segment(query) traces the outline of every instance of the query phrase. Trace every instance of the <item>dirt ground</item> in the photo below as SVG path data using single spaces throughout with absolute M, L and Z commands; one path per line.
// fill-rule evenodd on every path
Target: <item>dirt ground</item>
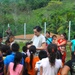
M 25 39 L 29 39 L 28 40 L 33 38 L 34 34 L 27 34 Z M 24 39 L 24 35 L 18 35 L 14 37 L 17 39 Z M 57 35 L 57 39 L 58 38 L 61 36 Z M 53 34 L 54 35 L 52 32 L 51 34 L 51 38 Z

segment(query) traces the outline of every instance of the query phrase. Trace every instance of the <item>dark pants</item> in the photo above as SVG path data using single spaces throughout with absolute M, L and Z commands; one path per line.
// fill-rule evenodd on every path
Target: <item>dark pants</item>
M 72 59 L 75 59 L 75 52 L 73 52 L 71 53 Z

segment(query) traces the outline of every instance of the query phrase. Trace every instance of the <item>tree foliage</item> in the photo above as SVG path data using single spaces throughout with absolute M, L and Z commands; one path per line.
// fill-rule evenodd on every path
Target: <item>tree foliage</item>
M 47 22 L 47 30 L 54 33 L 58 33 L 56 34 L 66 32 L 68 35 L 68 22 L 71 21 L 72 21 L 71 33 L 72 37 L 75 33 L 74 31 L 75 29 L 74 25 L 75 19 L 75 0 L 0 0 L 0 25 L 4 25 L 5 27 L 8 23 L 10 24 L 13 30 L 14 30 L 14 27 L 13 26 L 17 27 L 15 29 L 20 26 L 24 24 L 26 22 L 28 24 L 27 27 L 29 29 L 28 33 L 32 33 L 32 28 L 30 28 L 35 26 L 36 25 L 40 25 L 43 29 L 44 25 L 44 22 Z M 23 32 L 23 27 L 21 31 L 19 29 L 19 34 L 23 34 L 20 32 Z M 0 30 L 1 32 L 1 27 Z

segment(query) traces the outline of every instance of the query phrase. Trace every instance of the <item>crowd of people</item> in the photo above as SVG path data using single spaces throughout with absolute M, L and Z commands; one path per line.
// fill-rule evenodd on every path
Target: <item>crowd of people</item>
M 37 26 L 33 28 L 34 34 L 34 35 L 31 41 L 30 42 L 26 42 L 26 43 L 22 48 L 22 52 L 20 52 L 20 48 L 19 44 L 15 42 L 15 37 L 13 35 L 9 36 L 7 40 L 6 40 L 4 44 L 2 42 L 3 38 L 1 32 L 0 35 L 0 75 L 68 75 L 69 70 L 71 73 L 71 75 L 75 75 L 75 58 L 74 60 L 75 56 L 75 35 L 74 38 L 71 42 L 70 44 L 71 56 L 71 61 L 70 59 L 67 63 L 65 60 L 66 60 L 66 55 L 67 55 L 66 51 L 66 47 L 67 43 L 66 33 L 60 34 L 60 36 L 61 37 L 57 38 L 57 35 L 50 36 L 52 35 L 49 34 L 51 33 L 47 31 L 46 34 L 46 36 L 44 36 L 41 34 L 42 28 L 39 26 Z

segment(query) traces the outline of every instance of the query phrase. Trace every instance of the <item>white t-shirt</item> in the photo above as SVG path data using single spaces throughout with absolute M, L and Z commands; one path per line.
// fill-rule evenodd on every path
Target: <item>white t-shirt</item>
M 58 71 L 62 66 L 62 61 L 58 59 L 55 60 L 55 65 L 53 66 L 50 65 L 49 58 L 46 58 L 42 59 L 40 66 L 43 67 L 43 74 L 41 75 L 57 75 Z
M 45 37 L 41 34 L 38 36 L 33 35 L 35 36 L 32 38 L 33 44 L 36 48 L 41 47 L 42 43 L 46 42 Z
M 35 68 L 36 69 L 38 69 L 37 75 L 40 75 L 40 68 L 41 60 L 40 60 L 36 63 Z

